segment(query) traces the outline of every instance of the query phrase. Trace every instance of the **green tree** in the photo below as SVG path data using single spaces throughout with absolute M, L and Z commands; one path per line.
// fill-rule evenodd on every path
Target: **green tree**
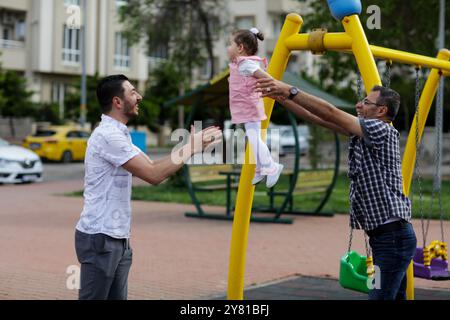
M 26 79 L 18 73 L 14 71 L 8 70 L 5 71 L 0 68 L 0 112 L 1 116 L 9 119 L 10 131 L 12 137 L 15 137 L 15 128 L 13 119 L 33 115 L 34 107 L 31 100 L 32 92 L 27 89 Z
M 34 119 L 37 121 L 51 122 L 50 123 L 55 125 L 59 125 L 63 124 L 64 120 L 65 119 L 60 119 L 59 114 L 59 105 L 56 103 L 52 102 L 50 103 L 46 103 L 38 104 L 35 106 Z
M 142 38 L 146 39 L 148 55 L 153 56 L 155 52 L 162 49 L 167 52 L 167 58 L 176 68 L 179 74 L 190 83 L 193 68 L 203 65 L 207 58 L 210 62 L 211 67 L 210 78 L 218 71 L 214 69 L 213 40 L 227 25 L 224 13 L 224 2 L 217 0 L 130 0 L 128 5 L 122 7 L 120 13 L 121 21 L 124 25 L 127 38 L 133 43 L 139 43 Z
M 177 108 L 163 109 L 162 106 L 166 101 L 178 95 L 180 85 L 181 85 L 182 78 L 178 72 L 177 69 L 171 61 L 167 61 L 158 65 L 152 73 L 149 83 L 144 95 L 142 103 L 140 104 L 142 111 L 137 119 L 132 122 L 135 123 L 145 123 L 150 130 L 160 133 L 161 128 L 164 124 L 165 119 L 170 119 L 171 127 L 177 127 Z M 172 187 L 177 188 L 184 187 L 185 183 L 182 169 L 169 178 L 168 182 Z
M 97 85 L 100 79 L 98 73 L 93 76 L 88 76 L 86 84 L 87 100 L 87 113 L 86 118 L 93 128 L 100 120 L 102 112 L 99 104 L 98 103 L 96 93 Z M 80 109 L 81 87 L 81 79 L 78 79 L 72 86 L 66 96 L 65 103 L 65 118 L 77 122 L 80 118 Z
M 363 7 L 360 18 L 368 39 L 371 44 L 434 57 L 437 53 L 436 41 L 438 34 L 438 20 L 439 0 L 420 1 L 373 0 L 369 2 L 362 2 Z M 353 55 L 333 52 L 328 52 L 319 59 L 320 71 L 318 77 L 321 86 L 329 92 L 351 101 L 356 101 L 356 88 L 355 73 L 357 69 Z M 391 84 L 392 88 L 399 92 L 402 98 L 402 109 L 395 124 L 398 128 L 408 130 L 414 114 L 414 67 L 394 63 L 391 72 L 392 77 Z M 304 21 L 301 32 L 308 32 L 317 27 L 325 27 L 330 32 L 343 32 L 342 23 L 332 17 L 327 4 L 325 0 L 310 2 L 310 14 L 303 15 Z M 381 29 L 367 29 L 366 22 L 371 15 L 366 13 L 368 5 L 377 5 L 381 11 Z M 449 113 L 450 85 L 447 80 L 445 95 L 445 112 Z M 448 22 L 446 28 L 446 45 L 450 44 L 450 30 Z M 428 118 L 427 124 L 431 126 L 434 122 L 434 110 Z M 378 61 L 379 69 L 382 74 L 385 68 L 385 61 Z M 450 6 L 446 6 L 446 17 L 450 16 Z M 444 125 L 447 130 L 450 123 L 448 120 Z M 354 83 L 350 87 L 348 83 Z

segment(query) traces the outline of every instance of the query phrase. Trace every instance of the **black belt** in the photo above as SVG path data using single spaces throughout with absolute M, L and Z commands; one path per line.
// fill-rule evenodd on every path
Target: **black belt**
M 375 229 L 366 231 L 367 235 L 370 237 L 376 236 L 387 232 L 396 231 L 400 230 L 404 228 L 410 224 L 410 223 L 405 220 L 398 220 L 400 221 L 395 221 L 390 223 L 381 225 L 376 228 Z

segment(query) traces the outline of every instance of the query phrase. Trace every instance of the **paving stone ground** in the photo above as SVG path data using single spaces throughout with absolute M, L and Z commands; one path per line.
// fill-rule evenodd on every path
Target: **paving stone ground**
M 78 266 L 74 248 L 74 227 L 82 210 L 83 198 L 67 197 L 62 194 L 83 189 L 83 181 L 79 179 L 70 181 L 52 181 L 36 184 L 13 186 L 0 186 L 0 299 L 58 299 L 69 300 L 77 298 L 77 291 L 68 289 L 67 283 L 71 278 L 67 268 Z M 134 251 L 133 262 L 129 279 L 129 299 L 168 300 L 175 299 L 188 300 L 213 299 L 227 294 L 228 267 L 232 222 L 186 218 L 183 212 L 195 210 L 192 205 L 172 204 L 133 201 L 132 246 Z M 245 274 L 246 300 L 265 296 L 271 299 L 332 299 L 339 293 L 342 299 L 357 299 L 361 297 L 338 287 L 335 280 L 338 276 L 340 257 L 347 249 L 348 216 L 338 215 L 331 218 L 296 216 L 292 225 L 252 223 L 249 231 Z M 450 282 L 436 282 L 416 279 L 416 288 L 440 290 L 435 292 L 424 291 L 423 297 L 448 298 Z M 361 234 L 355 234 L 355 249 L 364 253 L 364 242 Z M 439 223 L 432 220 L 429 233 L 431 238 L 439 236 Z M 223 213 L 224 209 L 219 207 L 209 207 L 206 211 Z M 413 221 L 416 232 L 420 227 L 420 221 Z M 446 221 L 444 226 L 447 233 L 450 228 L 450 222 Z M 326 280 L 313 280 L 320 277 Z

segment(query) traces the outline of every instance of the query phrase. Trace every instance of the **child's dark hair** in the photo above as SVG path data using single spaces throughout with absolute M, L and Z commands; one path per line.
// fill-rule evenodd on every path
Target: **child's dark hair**
M 255 55 L 258 51 L 258 39 L 262 41 L 264 40 L 264 36 L 261 32 L 255 33 L 249 30 L 241 29 L 233 32 L 232 35 L 234 38 L 235 43 L 238 45 L 243 45 L 245 52 L 249 55 Z

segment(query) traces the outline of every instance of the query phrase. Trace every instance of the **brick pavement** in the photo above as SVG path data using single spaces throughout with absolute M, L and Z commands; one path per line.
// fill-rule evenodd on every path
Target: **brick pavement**
M 67 266 L 78 265 L 73 247 L 74 227 L 82 208 L 82 198 L 65 197 L 60 194 L 82 189 L 83 180 L 46 182 L 39 184 L 8 186 L 0 186 L 0 198 L 2 206 L 0 210 L 0 299 L 76 299 L 76 291 L 66 289 Z M 229 248 L 232 228 L 232 222 L 184 218 L 183 212 L 195 210 L 192 205 L 153 203 L 133 201 L 132 242 L 134 258 L 129 280 L 129 299 L 208 299 L 225 294 L 227 287 Z M 296 217 L 293 225 L 251 224 L 249 236 L 245 285 L 249 287 L 301 275 L 320 277 L 337 278 L 339 258 L 347 248 L 347 216 L 338 215 L 332 218 Z M 443 288 L 450 291 L 449 282 L 434 282 L 418 279 L 415 286 L 426 288 Z M 354 241 L 356 249 L 363 253 L 363 237 L 358 233 Z M 439 226 L 437 220 L 430 224 L 430 235 L 439 235 Z M 207 211 L 223 212 L 223 208 L 211 208 Z M 415 228 L 419 231 L 420 221 L 414 221 Z M 445 222 L 446 231 L 450 230 L 450 222 Z

